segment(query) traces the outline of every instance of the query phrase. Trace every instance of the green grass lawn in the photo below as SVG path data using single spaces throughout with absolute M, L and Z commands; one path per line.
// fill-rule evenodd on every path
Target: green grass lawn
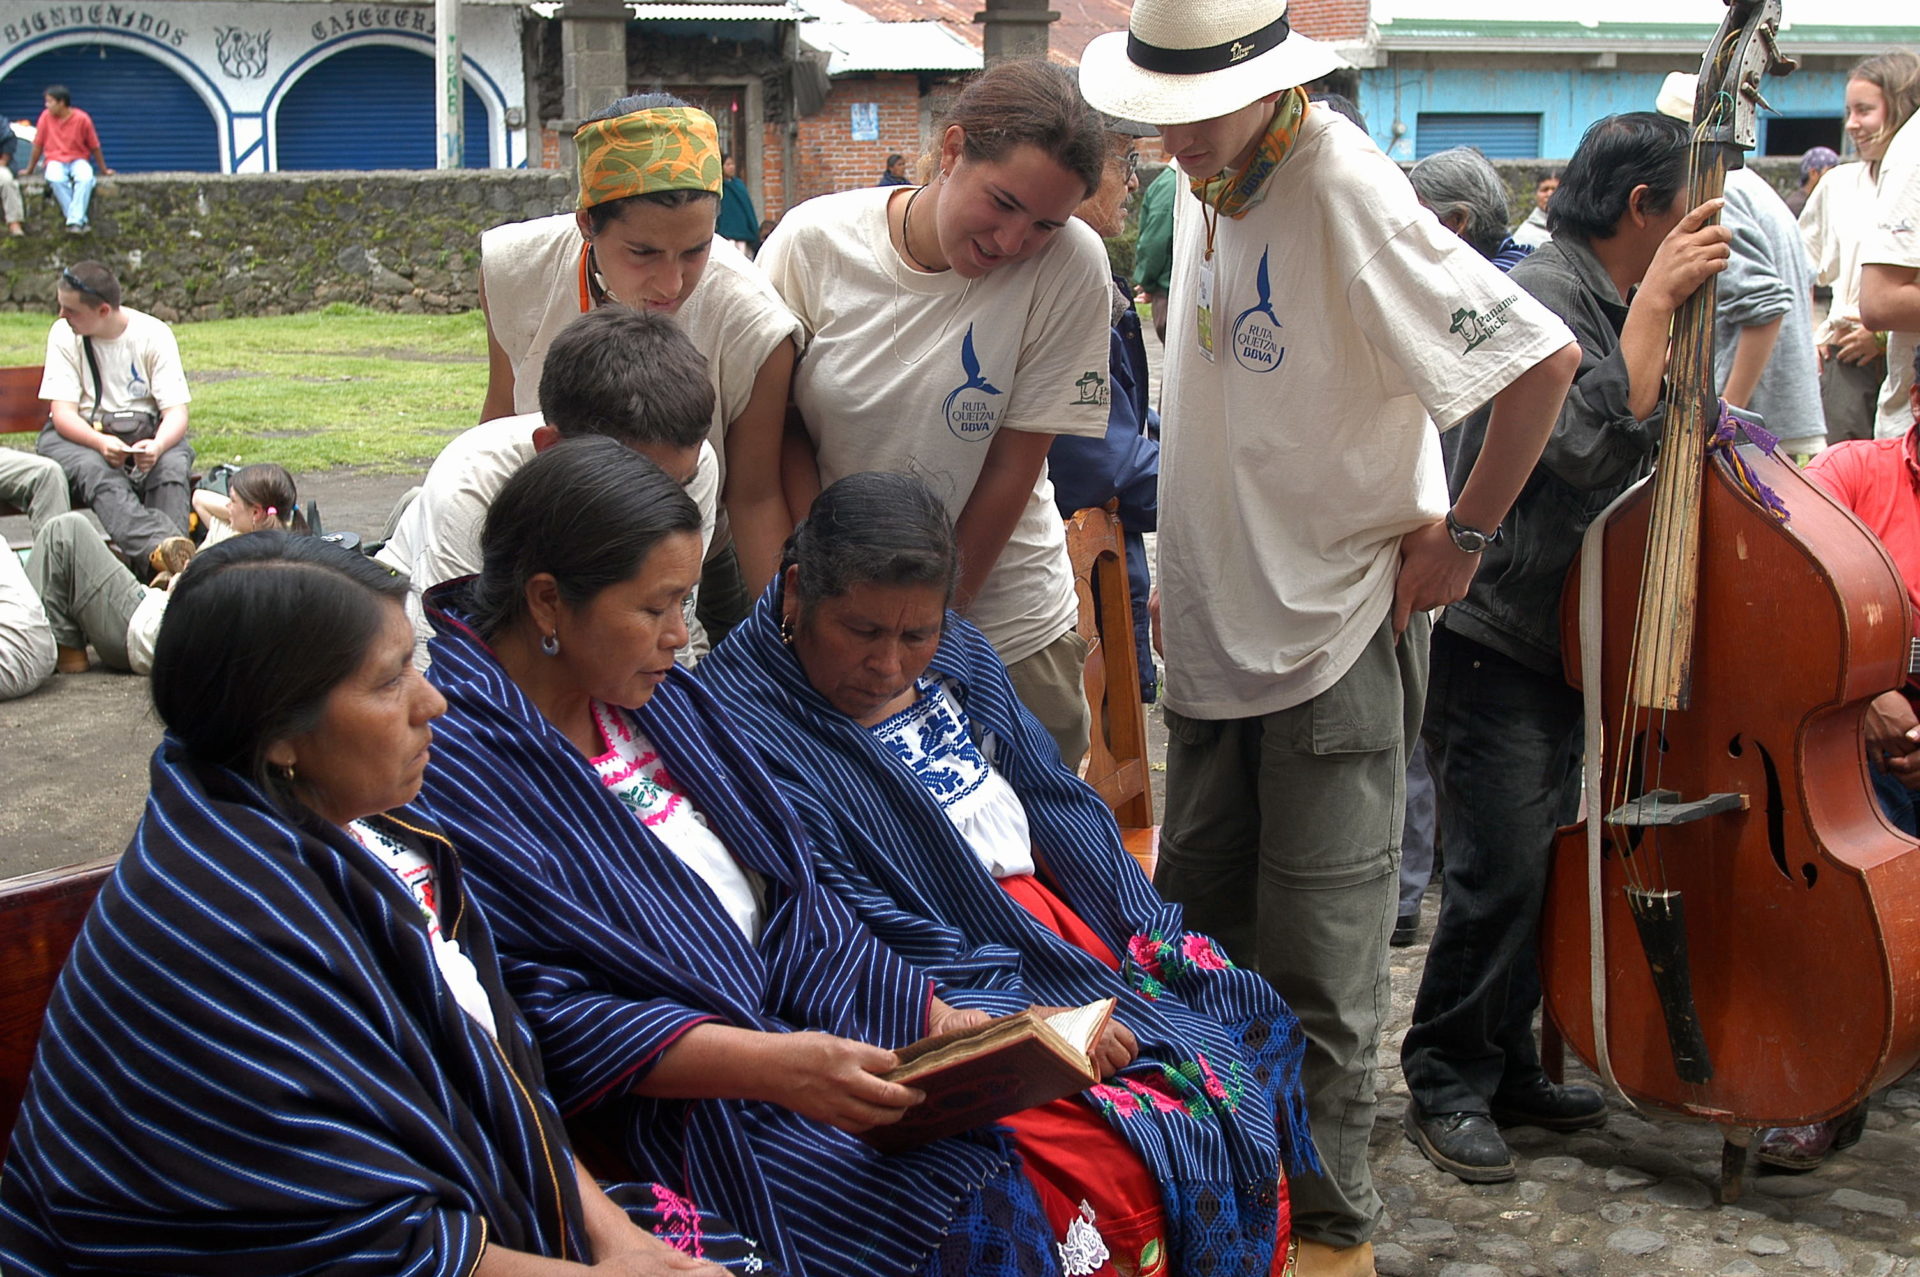
M 448 437 L 477 422 L 486 383 L 486 336 L 481 313 L 407 317 L 337 303 L 317 313 L 174 325 L 193 398 L 190 433 L 199 463 L 276 461 L 297 473 L 348 465 L 388 471 L 419 469 L 436 455 Z M 51 315 L 0 314 L 0 365 L 41 363 Z M 11 446 L 32 446 L 32 435 L 0 436 Z

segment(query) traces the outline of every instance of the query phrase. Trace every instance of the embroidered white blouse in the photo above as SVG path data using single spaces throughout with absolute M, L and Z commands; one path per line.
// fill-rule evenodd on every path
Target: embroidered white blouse
M 602 784 L 713 891 L 723 908 L 750 941 L 757 939 L 764 910 L 764 886 L 757 875 L 740 866 L 666 768 L 658 751 L 626 716 L 595 700 L 591 710 L 608 751 L 591 761 Z
M 1034 873 L 1030 826 L 1018 794 L 990 762 L 996 743 L 990 733 L 977 746 L 968 731 L 964 717 L 945 680 L 923 677 L 918 684 L 920 694 L 913 704 L 869 730 L 902 761 L 939 804 L 994 879 Z
M 437 908 L 436 872 L 424 856 L 361 820 L 348 823 L 348 832 L 364 847 L 382 860 L 411 892 L 425 919 L 437 966 L 457 1004 L 497 1040 L 497 1030 L 491 1005 L 472 962 L 460 949 L 458 943 L 443 934 Z

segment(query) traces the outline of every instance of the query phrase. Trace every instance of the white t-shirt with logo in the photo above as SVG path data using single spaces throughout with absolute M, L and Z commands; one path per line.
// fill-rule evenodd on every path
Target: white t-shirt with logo
M 416 662 L 423 670 L 428 665 L 426 646 L 433 634 L 420 603 L 425 592 L 440 583 L 479 572 L 482 563 L 481 536 L 490 506 L 510 478 L 536 454 L 532 435 L 545 422 L 539 413 L 494 419 L 469 429 L 449 442 L 432 464 L 417 496 L 397 521 L 393 534 L 376 558 L 411 578 L 407 609 L 416 629 Z M 695 475 L 685 490 L 700 509 L 703 550 L 712 540 L 719 494 L 718 463 L 711 444 L 702 443 Z M 691 665 L 704 655 L 709 644 L 688 607 L 689 645 L 678 654 L 682 663 Z
M 1861 263 L 1920 269 L 1920 121 L 1909 121 L 1895 137 L 1882 161 L 1873 224 L 1861 255 Z M 1899 437 L 1911 427 L 1914 418 L 1910 400 L 1917 332 L 1896 330 L 1888 335 L 1886 372 L 1875 433 L 1880 438 Z
M 1166 704 L 1183 715 L 1212 719 L 1256 716 L 1304 703 L 1343 677 L 1390 610 L 1402 535 L 1443 515 L 1449 504 L 1435 424 L 1453 426 L 1536 363 L 1573 340 L 1565 325 L 1422 208 L 1404 176 L 1357 127 L 1316 106 L 1255 207 L 1239 219 L 1219 218 L 1212 269 L 1212 359 L 1199 346 L 1197 312 L 1206 235 L 1201 206 L 1185 186 L 1178 192 L 1163 412 L 1158 570 L 1167 663 Z
M 122 306 L 119 313 L 127 322 L 121 336 L 109 340 L 95 338 L 92 343 L 101 376 L 101 407 L 103 412 L 144 411 L 160 412 L 191 401 L 175 336 L 166 323 L 134 308 Z M 53 323 L 47 339 L 44 373 L 39 393 L 42 399 L 75 403 L 83 417 L 91 417 L 94 406 L 94 381 L 80 339 L 64 318 Z
M 889 242 L 885 205 L 891 188 L 871 188 L 814 198 L 789 211 L 756 260 L 809 332 L 809 346 L 794 375 L 793 394 L 815 445 L 823 486 L 855 472 L 880 470 L 915 474 L 929 484 L 956 520 L 971 496 L 993 437 L 1001 429 L 1100 437 L 1108 420 L 1109 299 L 1112 287 L 1102 241 L 1086 224 L 1071 219 L 1038 254 L 969 282 L 951 271 L 929 274 L 907 268 Z M 1044 465 L 1019 522 L 968 613 L 1009 665 L 1038 652 L 1072 627 L 1076 614 L 1071 568 L 1049 476 Z

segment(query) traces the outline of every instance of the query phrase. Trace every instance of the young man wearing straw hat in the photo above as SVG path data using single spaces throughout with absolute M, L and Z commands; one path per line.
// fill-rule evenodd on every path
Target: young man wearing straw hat
M 1298 1011 L 1311 1040 L 1304 1079 L 1324 1173 L 1291 1182 L 1301 1274 L 1373 1274 L 1369 1238 L 1383 1210 L 1366 1165 L 1396 885 L 1406 755 L 1417 737 L 1426 676 L 1427 611 L 1461 597 L 1549 433 L 1580 356 L 1565 327 L 1423 209 L 1400 172 L 1357 127 L 1308 101 L 1302 86 L 1338 66 L 1336 54 L 1289 29 L 1284 0 L 1137 0 L 1128 31 L 1096 38 L 1081 57 L 1082 92 L 1101 111 L 1161 125 L 1162 145 L 1193 185 L 1178 194 L 1167 350 L 1159 566 L 1167 664 L 1168 785 L 1158 884 L 1241 962 L 1254 962 Z M 1451 426 L 1491 398 L 1494 413 L 1482 459 L 1450 510 L 1435 425 Z

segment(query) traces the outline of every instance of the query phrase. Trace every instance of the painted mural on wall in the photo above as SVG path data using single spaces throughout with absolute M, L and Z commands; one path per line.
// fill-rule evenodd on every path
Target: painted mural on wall
M 58 51 L 100 47 L 146 58 L 164 68 L 205 105 L 218 137 L 218 163 L 223 172 L 262 172 L 301 166 L 291 162 L 297 149 L 311 145 L 295 135 L 302 126 L 282 109 L 315 98 L 314 86 L 350 83 L 352 73 L 373 74 L 390 90 L 395 69 L 412 76 L 416 54 L 430 67 L 435 33 L 432 5 L 200 2 L 11 4 L 0 0 L 0 92 L 13 89 L 7 100 L 36 98 L 45 71 L 62 66 Z M 527 132 L 522 118 L 526 96 L 520 30 L 523 14 L 516 5 L 479 4 L 463 6 L 460 31 L 469 166 L 518 167 L 527 163 Z M 342 129 L 365 127 L 351 113 L 375 109 L 349 95 L 341 107 Z M 425 145 L 435 146 L 429 97 Z M 101 130 L 112 163 L 112 138 Z M 87 86 L 98 101 L 102 88 Z M 76 87 L 76 103 L 88 104 Z M 136 60 L 119 55 L 122 67 Z

